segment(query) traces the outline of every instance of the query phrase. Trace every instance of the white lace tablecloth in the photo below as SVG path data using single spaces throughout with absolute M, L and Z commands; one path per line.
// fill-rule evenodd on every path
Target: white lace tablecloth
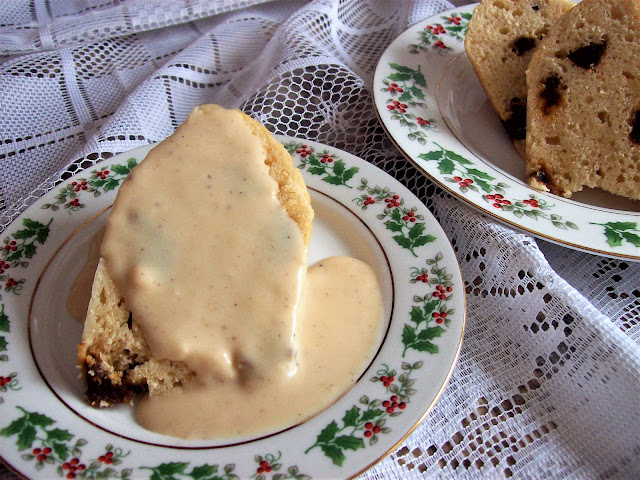
M 33 201 L 70 174 L 111 156 L 165 138 L 181 123 L 193 106 L 209 102 L 239 108 L 263 122 L 274 133 L 305 137 L 346 150 L 381 167 L 413 190 L 437 217 L 454 245 L 467 283 L 467 327 L 459 362 L 442 398 L 420 427 L 384 460 L 363 474 L 363 478 L 427 478 L 456 475 L 462 478 L 640 478 L 640 264 L 581 253 L 535 239 L 493 222 L 442 191 L 419 173 L 392 145 L 378 120 L 372 104 L 371 85 L 376 62 L 387 45 L 409 25 L 453 6 L 444 0 L 389 1 L 369 0 L 267 2 L 258 0 L 13 0 L 0 2 L 0 232 Z M 0 480 L 14 476 L 0 467 Z

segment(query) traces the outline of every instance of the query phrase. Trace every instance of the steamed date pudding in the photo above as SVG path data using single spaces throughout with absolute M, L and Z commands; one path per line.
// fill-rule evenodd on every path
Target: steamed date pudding
M 301 423 L 330 405 L 354 384 L 371 359 L 381 338 L 383 309 L 382 295 L 375 269 L 358 259 L 338 256 L 327 258 L 307 268 L 307 254 L 314 215 L 305 181 L 285 148 L 260 124 L 238 110 L 228 110 L 213 104 L 196 107 L 175 133 L 153 148 L 121 185 L 107 222 L 78 354 L 89 402 L 97 408 L 136 401 L 136 419 L 142 426 L 157 433 L 184 438 L 244 439 L 267 434 Z

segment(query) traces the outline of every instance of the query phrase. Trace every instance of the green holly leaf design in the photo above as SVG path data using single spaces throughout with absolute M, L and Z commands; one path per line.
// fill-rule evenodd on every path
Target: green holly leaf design
M 23 254 L 26 258 L 30 259 L 35 255 L 37 250 L 36 246 L 32 243 L 28 244 L 25 244 L 24 247 Z
M 5 437 L 9 437 L 13 436 L 17 434 L 24 428 L 26 423 L 25 421 L 25 417 L 22 417 L 12 421 L 8 426 L 1 429 L 0 434 Z
M 637 247 L 640 247 L 640 236 L 630 232 L 622 232 L 622 237 L 628 242 L 632 244 Z
M 309 173 L 310 173 L 314 175 L 322 175 L 325 173 L 325 169 L 323 167 L 319 166 L 312 166 L 308 168 Z
M 140 467 L 143 469 L 147 469 L 152 471 L 151 480 L 178 480 L 177 475 L 183 474 L 190 464 L 187 462 L 170 462 L 161 464 L 155 467 Z
M 338 466 L 342 466 L 346 458 L 341 448 L 337 446 L 333 445 L 321 445 L 320 447 L 324 454 L 331 459 L 334 464 Z
M 490 174 L 476 167 L 473 162 L 455 152 L 445 149 L 436 143 L 439 149 L 418 155 L 420 159 L 427 161 L 437 161 L 440 174 L 449 176 L 445 180 L 459 185 L 459 189 L 462 194 L 466 194 L 470 192 L 484 192 L 482 198 L 504 212 L 510 212 L 517 218 L 527 217 L 536 220 L 543 218 L 550 221 L 556 228 L 565 229 L 579 229 L 575 223 L 568 221 L 563 221 L 561 216 L 556 214 L 549 215 L 539 210 L 547 210 L 553 207 L 544 200 L 532 195 L 530 199 L 513 201 L 504 199 L 503 194 L 509 185 L 502 182 L 495 182 L 495 178 Z M 611 242 L 620 242 L 622 237 L 620 233 L 607 232 Z
M 414 300 L 417 304 L 413 306 L 409 314 L 410 323 L 404 325 L 401 339 L 404 346 L 403 357 L 409 349 L 434 354 L 438 353 L 438 347 L 433 341 L 447 331 L 440 324 L 447 326 L 450 321 L 449 316 L 455 312 L 447 307 L 447 302 L 453 293 L 453 286 L 451 282 L 451 275 L 447 273 L 445 268 L 440 268 L 438 264 L 443 258 L 440 253 L 433 258 L 427 259 L 426 263 L 431 267 L 427 284 L 436 286 L 432 292 L 425 295 L 415 295 Z M 418 285 L 425 285 L 421 282 L 416 282 L 416 278 L 426 277 L 429 273 L 425 268 L 412 267 L 412 283 Z
M 16 440 L 16 444 L 19 450 L 23 450 L 31 447 L 37 436 L 38 430 L 42 430 L 46 439 L 49 433 L 45 428 L 55 423 L 54 420 L 45 415 L 40 414 L 36 412 L 28 412 L 19 407 L 17 408 L 24 412 L 22 416 L 12 422 L 6 427 L 0 430 L 0 435 L 7 437 L 17 436 Z
M 432 235 L 424 235 L 417 238 L 413 241 L 413 248 L 417 248 L 418 247 L 423 246 L 436 240 L 436 237 Z
M 445 330 L 439 326 L 426 328 L 417 332 L 418 326 L 415 327 L 405 324 L 402 335 L 402 341 L 406 348 L 405 349 L 411 348 L 419 351 L 433 353 L 438 353 L 438 347 L 430 341 L 444 334 Z M 420 321 L 425 320 L 424 316 Z M 413 315 L 411 320 L 414 320 Z
M 418 69 L 413 69 L 407 66 L 402 65 L 395 63 L 391 63 L 388 65 L 399 73 L 390 74 L 387 78 L 394 81 L 401 81 L 413 80 L 415 84 L 423 87 L 427 87 L 426 78 L 422 73 L 418 65 Z
M 475 164 L 473 162 L 458 154 L 452 151 L 446 150 L 445 151 L 446 156 L 456 163 L 460 165 L 471 165 Z M 489 179 L 493 179 L 493 177 L 487 175 L 486 178 Z
M 412 73 L 412 76 L 416 84 L 417 85 L 426 88 L 427 86 L 426 78 L 425 77 L 420 70 L 420 66 L 417 70 Z
M 428 161 L 437 161 L 443 158 L 444 158 L 444 150 L 440 149 L 442 150 L 436 150 L 426 153 L 420 154 L 419 153 L 418 158 Z
M 432 312 L 434 312 L 441 302 L 437 301 L 427 301 L 429 302 L 424 302 L 422 309 L 424 313 L 424 319 L 428 319 Z
M 417 339 L 416 332 L 416 328 L 412 327 L 408 324 L 405 324 L 403 329 L 402 336 L 402 342 L 405 346 L 409 345 L 413 345 Z
M 432 235 L 421 235 L 425 228 L 425 223 L 414 223 L 412 227 L 411 226 L 405 234 L 405 225 L 401 224 L 401 229 L 402 235 L 395 235 L 393 238 L 400 246 L 410 251 L 415 256 L 417 256 L 414 249 L 436 240 L 436 237 Z M 386 228 L 389 228 L 388 224 Z
M 640 231 L 636 222 L 610 222 L 603 224 L 592 222 L 590 223 L 604 227 L 604 234 L 607 240 L 607 243 L 612 247 L 618 247 L 623 245 L 624 241 L 628 242 L 637 247 L 640 247 Z
M 16 443 L 19 451 L 24 450 L 29 448 L 32 446 L 37 434 L 36 428 L 33 425 L 25 424 L 18 434 Z
M 445 331 L 444 329 L 438 326 L 430 327 L 423 330 L 418 334 L 418 340 L 423 341 L 432 340 L 436 338 L 441 336 Z
M 326 457 L 338 466 L 342 466 L 346 459 L 346 452 L 353 451 L 375 445 L 381 435 L 389 433 L 393 430 L 387 425 L 387 420 L 394 418 L 402 414 L 408 403 L 417 390 L 411 386 L 416 382 L 410 376 L 412 371 L 422 367 L 423 362 L 419 361 L 412 364 L 403 361 L 402 367 L 403 373 L 396 378 L 397 372 L 384 364 L 376 372 L 376 376 L 370 379 L 385 388 L 385 397 L 371 400 L 366 396 L 360 397 L 360 403 L 368 405 L 367 410 L 363 412 L 356 406 L 346 411 L 343 420 L 343 424 L 341 428 L 335 420 L 329 423 L 318 436 L 316 442 L 306 450 L 305 454 L 316 448 L 320 449 Z
M 435 119 L 417 117 L 411 109 L 417 106 L 424 108 L 428 107 L 424 102 L 426 96 L 422 88 L 427 88 L 427 81 L 419 65 L 416 69 L 395 63 L 389 63 L 390 68 L 396 71 L 386 76 L 383 82 L 385 86 L 382 90 L 388 92 L 390 96 L 387 100 L 387 107 L 392 119 L 398 121 L 400 126 L 408 128 L 407 137 L 411 140 L 416 140 L 421 144 L 426 144 L 426 138 L 425 131 L 431 131 L 437 128 Z
M 493 189 L 494 188 L 491 183 L 488 182 L 483 179 L 476 179 L 475 182 L 482 190 L 488 193 L 490 193 Z
M 444 175 L 451 174 L 456 171 L 456 166 L 454 162 L 449 158 L 448 157 L 444 157 L 439 161 L 438 166 L 439 172 Z
M 30 229 L 23 229 L 15 232 L 12 236 L 17 240 L 28 239 L 35 236 L 38 232 Z
M 411 251 L 412 244 L 411 240 L 401 235 L 397 235 L 392 238 L 402 247 L 406 249 Z
M 425 229 L 425 224 L 423 223 L 414 223 L 412 227 L 411 226 L 408 232 L 408 238 L 414 242 L 419 238 L 421 238 L 423 233 Z
M 411 321 L 417 325 L 419 325 L 423 322 L 427 320 L 422 308 L 418 306 L 413 306 L 411 311 L 410 313 L 410 317 Z
M 409 88 L 401 94 L 398 98 L 398 101 L 403 102 L 409 102 L 413 99 L 412 88 Z M 404 126 L 409 125 L 409 124 L 406 119 L 400 119 L 400 124 Z
M 74 435 L 71 434 L 68 430 L 64 430 L 57 428 L 47 431 L 47 441 L 68 441 L 72 439 Z
M 318 436 L 316 441 L 323 443 L 328 443 L 332 441 L 335 437 L 339 430 L 339 428 L 336 422 L 333 421 L 325 427 Z
M 211 479 L 218 471 L 218 465 L 213 465 L 206 464 L 196 467 L 194 467 L 190 473 L 190 475 L 193 479 L 198 480 Z
M 402 73 L 393 73 L 387 76 L 387 78 L 395 82 L 401 82 L 409 80 L 412 78 L 412 74 Z
M 345 170 L 345 165 L 344 161 L 340 160 L 338 160 L 334 162 L 333 169 L 334 174 L 341 177 Z
M 418 218 L 424 218 L 421 216 L 415 216 L 414 209 L 406 210 L 404 216 L 400 209 L 398 202 L 397 206 L 392 207 L 387 207 L 384 214 L 378 215 L 378 218 L 383 219 L 388 216 L 391 218 L 383 223 L 387 229 L 398 234 L 392 237 L 397 244 L 406 249 L 416 256 L 415 249 L 437 239 L 431 235 L 422 235 L 426 227 L 423 222 L 414 222 Z M 357 197 L 355 201 L 363 202 L 362 197 Z M 370 189 L 371 194 L 375 192 L 375 189 Z M 388 195 L 384 194 L 380 199 L 383 199 Z M 414 217 L 409 217 L 410 213 Z M 384 200 L 389 201 L 390 199 Z
M 83 178 L 77 178 L 73 179 L 66 185 L 61 188 L 54 203 L 46 203 L 41 206 L 42 209 L 50 209 L 55 212 L 59 210 L 61 205 L 70 215 L 86 206 L 79 202 L 80 196 L 85 192 L 90 193 L 97 197 L 106 192 L 115 190 L 137 164 L 137 160 L 132 157 L 127 160 L 126 164 L 115 164 L 101 171 L 93 170 L 89 179 Z
M 621 246 L 623 242 L 623 238 L 621 234 L 615 230 L 605 226 L 605 235 L 607 239 L 607 243 L 612 247 Z
M 329 184 L 345 186 L 352 188 L 348 183 L 355 175 L 359 171 L 359 167 L 352 167 L 348 168 L 345 162 L 336 156 L 326 153 L 320 159 L 317 153 L 313 153 L 309 146 L 293 143 L 289 143 L 284 146 L 291 155 L 298 155 L 301 162 L 297 167 L 301 169 L 305 169 L 313 175 L 323 176 L 322 180 Z
M 11 247 L 10 249 L 4 249 L 0 250 L 2 256 L 4 261 L 11 264 L 12 267 L 20 266 L 24 267 L 28 266 L 28 262 L 22 262 L 22 258 L 31 259 L 37 253 L 37 244 L 42 245 L 49 236 L 52 219 L 46 224 L 27 218 L 23 218 L 22 224 L 25 228 L 19 230 L 12 234 L 13 240 L 6 236 L 5 241 L 6 248 Z
M 383 415 L 384 411 L 375 409 L 371 408 L 373 409 L 369 409 L 364 412 L 360 421 L 364 423 L 368 421 L 372 420 L 382 415 Z M 378 404 L 374 401 L 372 406 L 376 406 Z
M 35 236 L 35 242 L 39 243 L 40 244 L 44 244 L 50 232 L 48 225 L 44 226 L 41 227 L 43 228 L 38 229 Z
M 8 342 L 6 340 L 4 336 L 0 337 L 0 351 L 6 351 L 7 349 Z
M 116 164 L 111 166 L 111 170 L 115 173 L 119 175 L 127 176 L 130 173 L 131 169 L 129 166 L 129 164 L 125 165 L 120 165 Z
M 323 178 L 323 181 L 330 184 L 335 185 L 342 185 L 342 180 L 340 177 L 333 175 L 327 175 L 327 176 Z
M 399 72 L 406 73 L 412 74 L 414 71 L 412 68 L 395 63 L 389 63 L 390 67 Z
M 5 313 L 5 308 L 4 304 L 0 304 L 0 332 L 9 332 L 10 330 L 10 325 L 9 318 Z
M 27 419 L 29 424 L 43 428 L 54 424 L 56 422 L 48 416 L 35 412 L 27 413 Z
M 419 158 L 426 161 L 438 161 L 438 171 L 443 175 L 451 175 L 458 171 L 461 177 L 470 178 L 480 184 L 483 190 L 490 192 L 491 188 L 488 182 L 495 180 L 492 176 L 476 168 L 467 168 L 474 163 L 458 154 L 450 150 L 446 150 L 436 143 L 440 150 L 436 150 L 418 155 Z
M 422 352 L 426 352 L 432 354 L 436 354 L 440 351 L 437 345 L 430 341 L 424 340 L 418 340 L 411 345 L 412 349 Z
M 353 167 L 346 169 L 342 175 L 342 179 L 346 182 L 355 176 L 355 175 L 359 170 L 360 169 L 356 167 Z
M 415 86 L 410 86 L 409 89 L 410 95 L 411 95 L 416 98 L 422 100 L 426 98 L 426 97 L 422 90 L 419 88 Z M 423 86 L 426 86 L 426 80 L 424 81 L 425 85 Z M 421 77 L 424 78 L 424 76 Z
M 364 448 L 365 446 L 362 438 L 357 437 L 352 435 L 342 435 L 335 438 L 335 444 L 339 447 L 346 450 L 356 450 L 360 448 Z
M 401 232 L 403 228 L 403 224 L 390 220 L 389 220 L 384 223 L 387 229 L 393 232 Z
M 617 231 L 630 231 L 637 230 L 638 227 L 636 222 L 609 222 L 605 224 L 603 224 L 610 228 Z
M 66 459 L 68 457 L 69 453 L 69 449 L 68 445 L 63 443 L 57 442 L 53 442 L 52 444 L 51 442 L 51 447 L 58 458 L 62 459 Z
M 34 221 L 34 220 L 28 218 L 24 218 L 22 222 L 22 223 L 27 229 L 31 231 L 36 232 L 40 230 L 47 229 L 47 226 L 38 221 Z M 34 234 L 28 234 L 27 238 L 33 235 Z
M 348 410 L 342 420 L 344 425 L 347 426 L 355 426 L 357 423 L 358 419 L 360 415 L 360 409 L 355 406 Z
M 114 177 L 110 177 L 104 184 L 103 189 L 104 193 L 109 191 L 114 190 L 120 185 L 121 180 Z

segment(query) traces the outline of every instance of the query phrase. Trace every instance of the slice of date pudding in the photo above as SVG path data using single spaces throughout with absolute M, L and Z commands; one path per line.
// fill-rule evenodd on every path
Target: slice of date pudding
M 527 180 L 532 187 L 566 197 L 570 196 L 584 187 L 598 187 L 615 194 L 640 200 L 640 3 L 636 0 L 584 0 L 555 22 L 532 56 L 527 73 Z

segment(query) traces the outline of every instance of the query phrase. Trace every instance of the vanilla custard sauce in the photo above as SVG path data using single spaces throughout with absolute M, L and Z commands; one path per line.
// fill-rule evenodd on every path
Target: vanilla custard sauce
M 276 197 L 279 186 L 269 174 L 264 146 L 237 111 L 219 109 L 205 114 L 197 108 L 172 136 L 156 146 L 122 184 L 109 218 L 101 252 L 108 269 L 155 356 L 186 362 L 196 374 L 196 380 L 164 394 L 142 399 L 136 409 L 138 420 L 146 428 L 164 434 L 186 438 L 233 438 L 260 435 L 295 425 L 330 405 L 353 384 L 370 360 L 380 340 L 383 314 L 382 297 L 374 270 L 362 261 L 345 257 L 330 257 L 307 269 L 307 252 L 301 231 Z

